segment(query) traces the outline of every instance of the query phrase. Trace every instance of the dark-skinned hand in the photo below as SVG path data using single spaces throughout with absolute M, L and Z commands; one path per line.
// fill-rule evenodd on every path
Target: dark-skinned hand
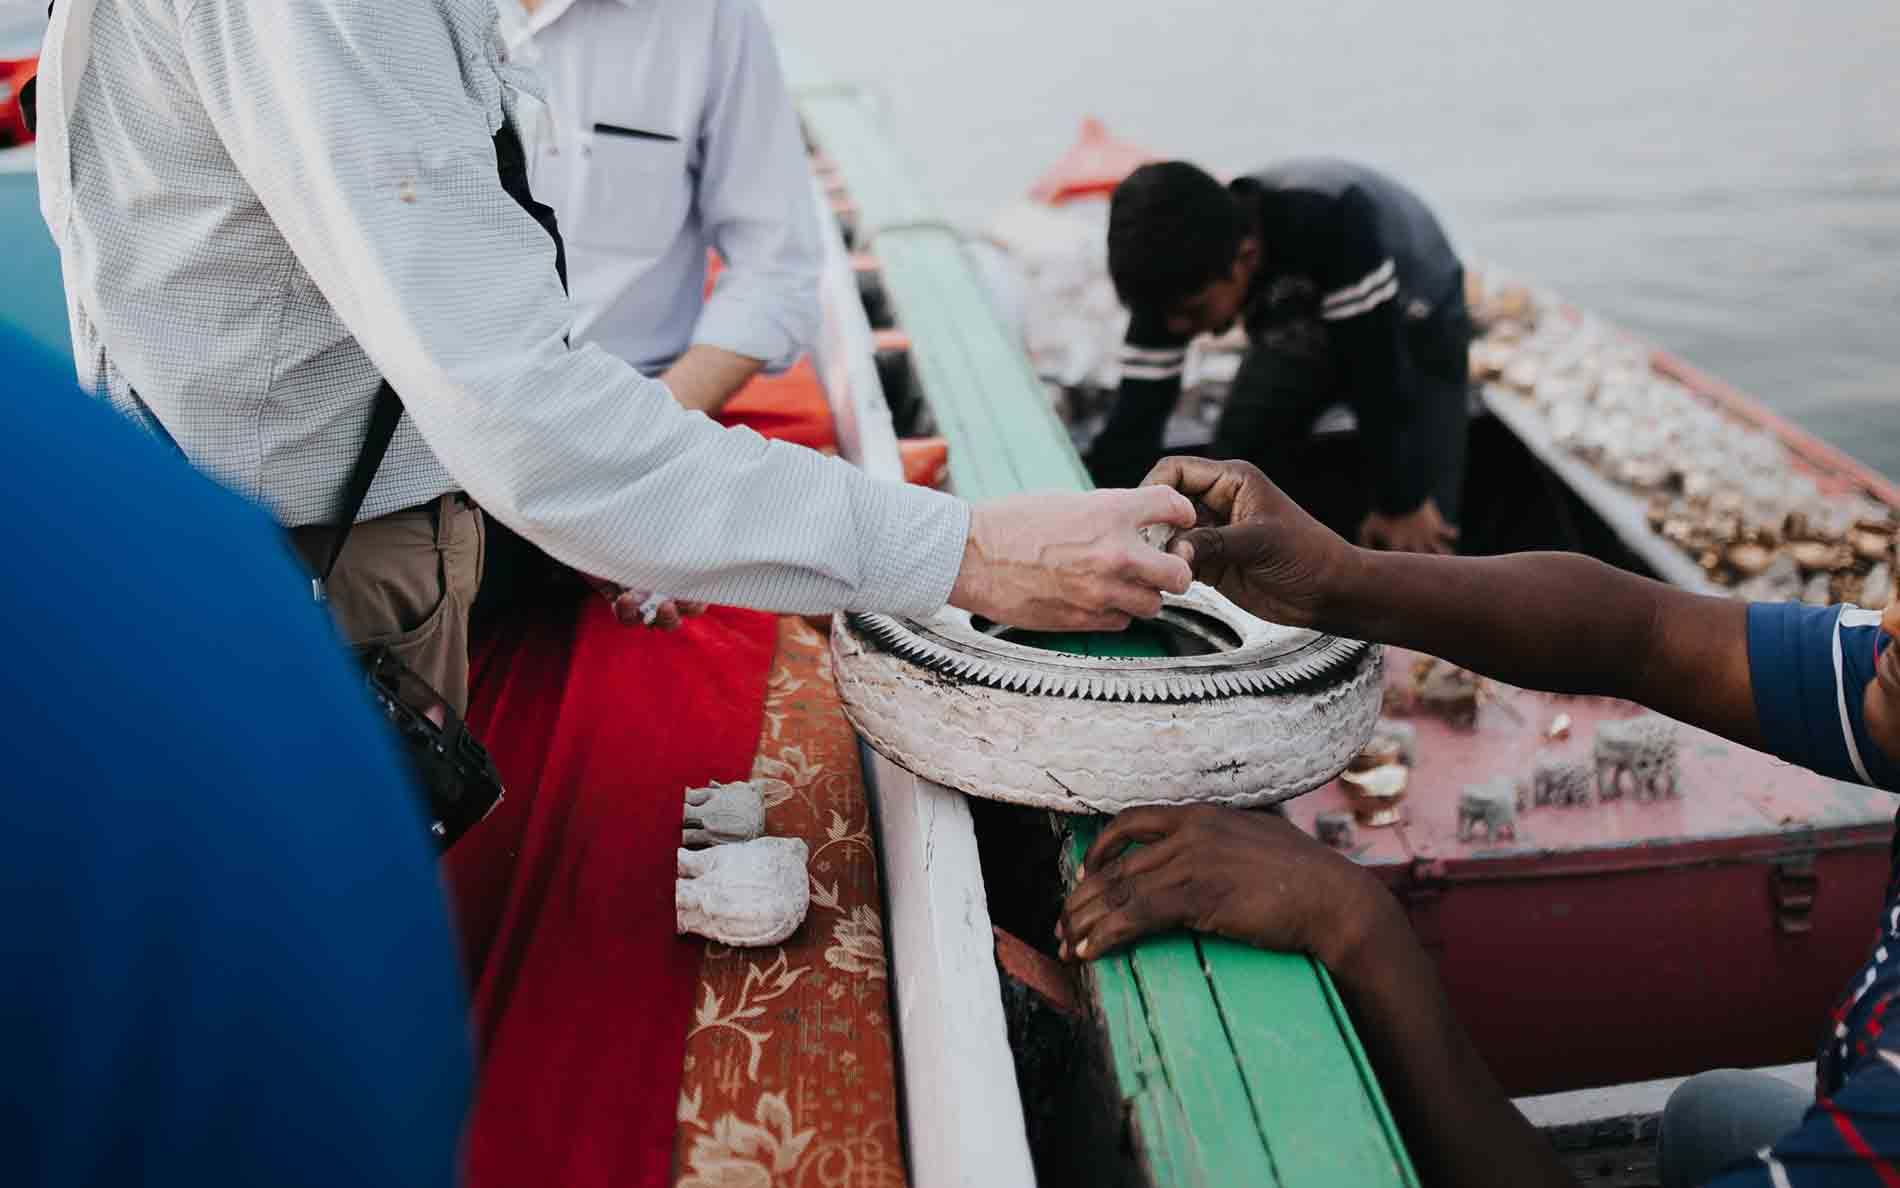
M 1173 456 L 1158 462 L 1143 483 L 1173 487 L 1194 502 L 1199 526 L 1173 538 L 1169 551 L 1189 562 L 1195 576 L 1255 616 L 1290 626 L 1313 626 L 1337 574 L 1352 558 L 1351 546 L 1304 511 L 1251 463 Z
M 1366 870 L 1307 836 L 1278 814 L 1211 806 L 1133 808 L 1123 812 L 1105 827 L 1084 857 L 1083 875 L 1066 902 L 1057 928 L 1064 959 L 1097 959 L 1149 934 L 1185 927 L 1268 949 L 1309 954 L 1334 968 L 1350 958 L 1392 905 L 1390 897 Z
M 1412 512 L 1388 516 L 1375 511 L 1362 520 L 1358 533 L 1358 543 L 1366 547 L 1384 550 L 1440 555 L 1447 555 L 1454 552 L 1459 533 L 1457 528 L 1445 521 L 1434 500 L 1429 497 Z

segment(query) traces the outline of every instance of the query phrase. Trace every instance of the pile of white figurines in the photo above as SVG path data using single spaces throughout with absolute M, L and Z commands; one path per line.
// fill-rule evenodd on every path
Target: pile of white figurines
M 1473 377 L 1515 391 L 1542 420 L 1553 442 L 1591 464 L 1598 472 L 1647 499 L 1651 528 L 1698 562 L 1711 580 L 1755 601 L 1851 602 L 1874 608 L 1885 607 L 1893 585 L 1895 536 L 1900 533 L 1892 508 L 1860 494 L 1825 494 L 1774 434 L 1739 420 L 1652 367 L 1648 348 L 1610 325 L 1569 309 L 1554 297 L 1507 284 L 1488 289 L 1478 280 L 1469 295 L 1483 335 L 1472 346 Z
M 795 933 L 808 911 L 807 844 L 800 838 L 764 837 L 765 815 L 764 796 L 757 780 L 690 789 L 685 792 L 676 886 L 676 931 L 697 934 L 728 945 L 746 947 L 774 946 Z

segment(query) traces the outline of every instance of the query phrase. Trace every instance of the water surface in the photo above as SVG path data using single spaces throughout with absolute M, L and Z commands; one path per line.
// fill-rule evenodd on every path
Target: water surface
M 926 183 L 956 218 L 975 220 L 1022 191 L 1068 144 L 1081 117 L 1094 113 L 1125 137 L 1221 170 L 1244 170 L 1283 155 L 1329 151 L 1379 165 L 1409 182 L 1440 210 L 1463 253 L 1528 273 L 1746 390 L 1889 475 L 1900 475 L 1900 5 L 1891 0 L 1827 0 L 1823 3 L 1601 0 L 1561 5 L 1462 0 L 1428 6 L 1365 0 L 1173 0 L 999 0 L 779 1 L 770 8 L 783 36 L 842 78 L 874 87 Z

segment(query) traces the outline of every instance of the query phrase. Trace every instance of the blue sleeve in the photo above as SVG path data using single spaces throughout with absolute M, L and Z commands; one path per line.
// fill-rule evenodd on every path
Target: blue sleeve
M 1900 791 L 1900 768 L 1879 749 L 1867 732 L 1863 706 L 1864 691 L 1873 677 L 1879 614 L 1852 607 L 1810 607 L 1797 604 L 1752 604 L 1748 611 L 1748 648 L 1753 693 L 1766 751 L 1832 778 Z
M 349 662 L 272 524 L 262 513 L 214 486 L 8 342 L 0 327 L 0 365 L 14 382 L 0 414 L 0 547 L 9 568 L 0 588 L 0 706 L 7 854 L 1 863 L 0 1046 L 0 1147 L 8 1188 L 165 1184 L 453 1188 L 472 1065 L 456 951 L 414 794 Z

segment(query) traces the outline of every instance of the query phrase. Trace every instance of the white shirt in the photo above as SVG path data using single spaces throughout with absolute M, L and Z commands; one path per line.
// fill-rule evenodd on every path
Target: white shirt
M 821 253 L 817 217 L 800 131 L 768 27 L 753 0 L 543 0 L 531 15 L 515 0 L 497 0 L 511 60 L 535 70 L 549 90 L 546 114 L 525 128 L 535 196 L 555 207 L 569 248 L 570 287 L 577 310 L 575 336 L 598 344 L 651 375 L 663 370 L 691 344 L 708 344 L 759 360 L 775 371 L 790 367 L 815 338 L 819 320 L 817 286 Z M 717 249 L 725 265 L 709 300 L 704 295 L 707 248 Z
M 553 270 L 551 241 L 498 185 L 491 137 L 518 97 L 502 62 L 492 0 L 60 0 L 43 59 L 39 164 L 43 211 L 61 251 L 80 379 L 132 414 L 134 388 L 197 465 L 266 505 L 287 526 L 329 521 L 361 441 L 380 374 L 402 395 L 407 412 L 362 513 L 375 516 L 464 488 L 488 511 L 571 566 L 639 588 L 725 603 L 804 612 L 839 607 L 931 612 L 947 598 L 967 538 L 968 508 L 943 494 L 869 480 L 847 464 L 741 430 L 724 431 L 600 348 L 562 342 L 571 315 Z

